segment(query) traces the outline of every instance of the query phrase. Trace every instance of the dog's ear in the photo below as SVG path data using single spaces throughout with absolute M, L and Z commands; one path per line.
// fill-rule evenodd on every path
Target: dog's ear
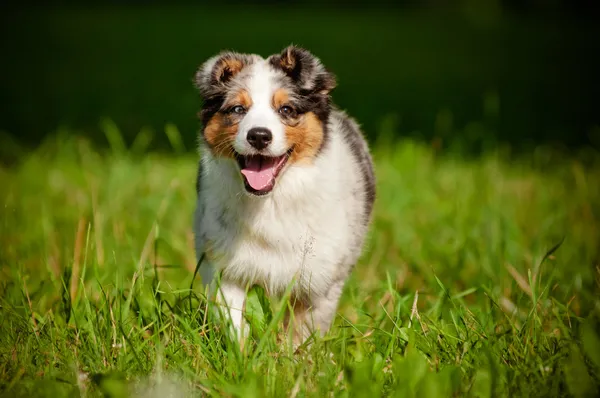
M 269 61 L 272 66 L 283 71 L 291 80 L 303 90 L 324 95 L 328 95 L 336 86 L 336 77 L 324 67 L 319 59 L 305 49 L 293 45 L 287 47 L 279 54 L 271 56 Z
M 251 58 L 246 55 L 233 52 L 223 52 L 209 59 L 203 64 L 199 68 L 195 76 L 195 87 L 199 90 L 202 97 L 207 98 L 220 93 L 225 89 L 225 85 L 246 66 L 251 62 Z

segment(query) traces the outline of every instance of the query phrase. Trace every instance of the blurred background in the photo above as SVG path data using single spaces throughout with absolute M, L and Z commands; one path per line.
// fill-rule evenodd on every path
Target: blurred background
M 518 150 L 544 144 L 565 148 L 600 147 L 600 61 L 599 3 L 592 0 L 492 0 L 352 1 L 348 0 L 248 1 L 68 1 L 50 0 L 46 1 L 3 1 L 0 10 L 0 102 L 0 129 L 4 155 L 10 155 L 10 145 L 35 146 L 58 131 L 66 130 L 85 135 L 100 145 L 107 144 L 102 125 L 111 119 L 130 144 L 142 131 L 156 150 L 167 144 L 165 126 L 171 122 L 180 130 L 186 149 L 193 150 L 199 125 L 196 115 L 201 103 L 191 81 L 198 64 L 224 48 L 267 56 L 292 43 L 311 49 L 338 77 L 339 86 L 333 93 L 335 102 L 358 119 L 371 141 L 381 134 L 422 139 L 444 146 L 457 146 L 472 152 L 505 143 Z

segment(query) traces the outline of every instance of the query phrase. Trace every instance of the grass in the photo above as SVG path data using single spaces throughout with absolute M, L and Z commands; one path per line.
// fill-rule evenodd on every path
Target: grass
M 85 140 L 66 134 L 46 142 L 35 151 L 22 155 L 16 165 L 0 167 L 0 396 L 188 396 L 437 396 L 595 396 L 600 382 L 600 244 L 600 155 L 590 150 L 584 159 L 541 149 L 526 156 L 512 156 L 497 150 L 469 160 L 413 141 L 373 145 L 380 189 L 369 241 L 344 293 L 334 326 L 326 337 L 296 354 L 277 342 L 281 303 L 266 301 L 259 290 L 252 290 L 247 307 L 254 337 L 242 352 L 226 339 L 221 325 L 204 316 L 201 297 L 190 286 L 195 265 L 191 220 L 194 203 L 195 155 L 184 151 L 174 125 L 167 128 L 175 149 L 172 153 L 145 152 L 143 137 L 128 149 L 121 141 L 115 126 L 107 122 L 104 126 L 113 150 L 100 152 Z

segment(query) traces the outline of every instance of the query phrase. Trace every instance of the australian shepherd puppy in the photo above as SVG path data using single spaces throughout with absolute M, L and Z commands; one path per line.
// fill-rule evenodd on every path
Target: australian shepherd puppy
M 195 83 L 204 102 L 200 115 L 202 125 L 200 147 L 201 156 L 197 181 L 197 206 L 194 218 L 195 245 L 198 258 L 205 259 L 199 268 L 202 281 L 221 305 L 225 304 L 234 328 L 238 333 L 244 330 L 243 311 L 247 289 L 253 285 L 261 285 L 269 295 L 280 297 L 289 287 L 293 298 L 294 342 L 298 345 L 314 332 L 323 334 L 330 328 L 344 285 L 360 254 L 370 221 L 375 195 L 375 180 L 371 156 L 357 123 L 332 105 L 329 92 L 336 86 L 335 78 L 314 55 L 301 48 L 291 46 L 265 59 L 257 55 L 224 52 L 206 61 L 195 75 Z

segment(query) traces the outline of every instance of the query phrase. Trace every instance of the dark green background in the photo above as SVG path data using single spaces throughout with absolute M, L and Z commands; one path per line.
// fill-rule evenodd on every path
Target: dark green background
M 397 136 L 443 137 L 446 143 L 456 138 L 473 143 L 505 141 L 517 146 L 546 143 L 580 146 L 595 142 L 599 121 L 600 30 L 596 10 L 585 2 L 549 2 L 550 6 L 540 7 L 541 2 L 457 1 L 425 1 L 410 5 L 391 5 L 379 0 L 360 5 L 333 0 L 326 2 L 265 2 L 271 5 L 249 5 L 238 2 L 166 5 L 161 2 L 148 6 L 135 6 L 134 2 L 89 2 L 86 7 L 70 2 L 54 2 L 61 7 L 4 5 L 1 10 L 0 128 L 19 141 L 33 146 L 60 127 L 72 128 L 100 142 L 106 142 L 98 123 L 104 116 L 113 119 L 130 142 L 143 126 L 154 130 L 154 145 L 165 144 L 164 125 L 169 122 L 177 124 L 189 149 L 194 145 L 200 101 L 191 83 L 198 64 L 224 48 L 267 56 L 294 42 L 311 50 L 338 76 L 339 86 L 333 93 L 335 101 L 358 119 L 372 139 L 379 131 L 394 131 Z

